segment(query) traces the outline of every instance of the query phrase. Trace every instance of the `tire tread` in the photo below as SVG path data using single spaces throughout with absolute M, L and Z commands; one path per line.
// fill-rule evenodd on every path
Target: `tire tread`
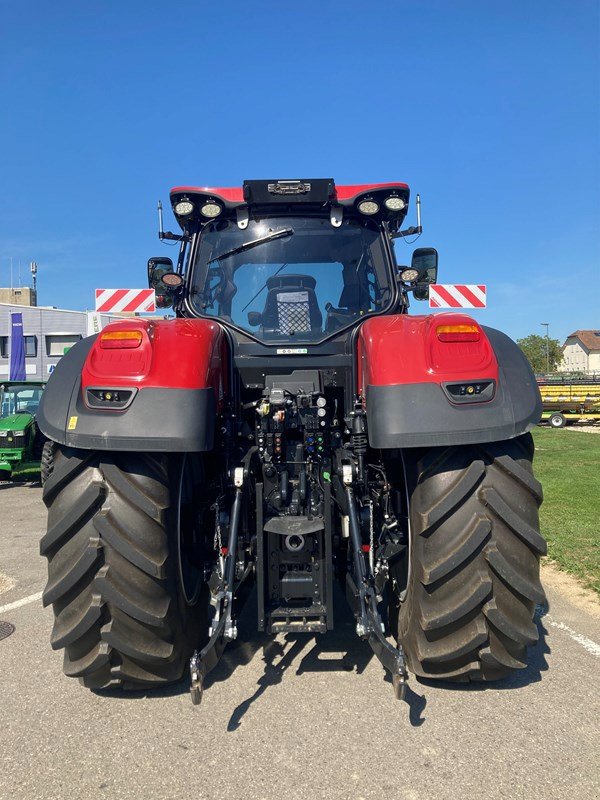
M 55 444 L 52 456 L 52 469 L 43 486 L 43 499 L 48 508 L 48 529 L 40 544 L 40 551 L 48 560 L 48 581 L 43 594 L 44 605 L 53 604 L 55 619 L 50 641 L 53 649 L 65 649 L 63 670 L 67 676 L 80 678 L 84 685 L 94 689 L 110 686 L 133 689 L 163 685 L 181 679 L 194 646 L 201 640 L 205 628 L 206 610 L 203 604 L 191 609 L 181 601 L 170 523 L 173 468 L 182 462 L 162 455 L 81 451 Z
M 419 455 L 413 464 L 414 484 L 411 499 L 411 568 L 406 595 L 400 606 L 398 620 L 398 637 L 405 650 L 410 668 L 419 676 L 452 680 L 496 680 L 526 666 L 526 649 L 538 640 L 538 632 L 534 620 L 535 606 L 546 600 L 539 576 L 539 557 L 546 553 L 546 544 L 539 532 L 538 509 L 543 497 L 542 487 L 534 476 L 531 464 L 534 450 L 532 436 L 525 434 L 517 439 L 480 446 L 436 448 Z

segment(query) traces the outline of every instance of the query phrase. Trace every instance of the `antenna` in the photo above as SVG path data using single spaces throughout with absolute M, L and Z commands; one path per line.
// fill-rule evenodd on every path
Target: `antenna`
M 29 268 L 31 271 L 31 281 L 33 285 L 32 287 L 33 301 L 36 306 L 37 304 L 37 265 L 34 260 L 29 264 Z
M 416 227 L 412 226 L 404 230 L 398 231 L 391 234 L 391 238 L 393 239 L 416 235 L 418 239 L 422 232 L 421 217 L 421 202 L 420 195 L 417 193 L 416 200 L 416 209 L 417 223 Z
M 157 205 L 159 225 L 159 240 L 164 240 L 163 219 L 163 212 L 162 203 L 160 199 Z
M 189 241 L 189 238 L 186 238 L 187 234 L 183 236 L 178 235 L 171 232 L 164 232 L 163 227 L 163 212 L 162 203 L 159 199 L 157 206 L 159 226 L 159 240 L 162 241 L 166 240 L 177 241 Z

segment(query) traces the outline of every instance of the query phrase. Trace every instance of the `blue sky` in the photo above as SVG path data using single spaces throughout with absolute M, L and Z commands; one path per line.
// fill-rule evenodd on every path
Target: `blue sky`
M 166 203 L 171 185 L 239 185 L 246 177 L 334 177 L 337 183 L 404 180 L 422 195 L 425 232 L 418 243 L 440 251 L 440 282 L 487 283 L 490 307 L 475 313 L 480 321 L 501 328 L 514 337 L 543 332 L 540 322 L 550 322 L 550 335 L 562 339 L 575 328 L 600 328 L 600 242 L 599 5 L 597 0 L 405 1 L 206 2 L 138 0 L 94 2 L 4 2 L 0 27 L 0 177 L 0 285 L 8 285 L 10 256 L 16 277 L 20 259 L 24 278 L 30 259 L 39 262 L 39 303 L 74 308 L 92 307 L 94 287 L 144 286 L 147 257 L 172 253 L 156 239 L 155 201 Z M 412 309 L 425 314 L 425 303 Z

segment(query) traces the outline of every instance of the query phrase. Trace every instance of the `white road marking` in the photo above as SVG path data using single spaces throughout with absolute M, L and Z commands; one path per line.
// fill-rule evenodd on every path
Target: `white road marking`
M 562 622 L 557 622 L 547 615 L 548 616 L 543 617 L 543 621 L 547 621 L 549 625 L 565 632 L 575 641 L 585 648 L 589 652 L 593 655 L 600 657 L 600 645 L 588 638 L 578 633 Z
M 40 592 L 33 595 L 28 596 L 21 599 L 0 607 L 0 614 L 4 613 L 31 603 L 41 600 L 43 594 L 44 593 Z

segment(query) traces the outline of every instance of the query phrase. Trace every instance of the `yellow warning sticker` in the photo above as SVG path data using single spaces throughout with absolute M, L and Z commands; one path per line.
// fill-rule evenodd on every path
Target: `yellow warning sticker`
M 75 429 L 77 425 L 78 417 L 76 416 L 71 416 L 68 423 L 68 427 L 67 429 L 71 431 Z

